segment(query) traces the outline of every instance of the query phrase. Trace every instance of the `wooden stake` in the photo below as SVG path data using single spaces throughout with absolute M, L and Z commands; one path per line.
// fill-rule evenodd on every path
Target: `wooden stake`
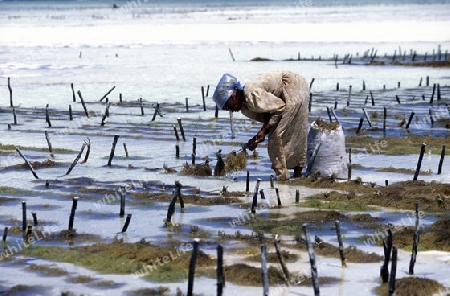
M 235 59 L 233 53 L 231 50 L 231 48 L 229 48 L 229 52 L 234 63 Z
M 359 134 L 360 131 L 364 120 L 364 117 L 361 117 L 359 123 L 356 133 L 357 134 Z
M 340 221 L 338 220 L 334 222 L 336 223 L 335 224 L 337 236 L 339 247 L 339 254 L 341 259 L 341 263 L 342 267 L 347 267 L 344 252 L 342 237 L 341 232 L 340 225 Z
M 383 107 L 383 132 L 385 136 L 386 132 L 386 128 L 387 112 L 387 108 L 385 107 Z
M 182 186 L 180 182 L 179 181 L 175 181 L 175 194 L 179 199 L 180 204 L 181 212 L 184 212 L 184 202 L 183 198 L 181 194 L 181 190 Z
M 387 243 L 385 239 L 384 241 L 383 239 L 384 258 L 384 262 L 382 266 L 380 268 L 380 276 L 383 283 L 387 283 L 389 278 L 389 273 L 388 266 L 390 259 L 392 248 L 392 231 L 389 227 L 388 232 Z
M 36 226 L 38 225 L 37 215 L 36 212 L 32 212 L 31 215 L 32 213 L 33 221 L 33 225 Z
M 429 104 L 433 104 L 434 97 L 436 90 L 436 84 L 433 84 L 433 89 L 432 94 L 430 99 Z
M 189 99 L 187 96 L 185 99 L 185 106 L 187 114 L 189 111 L 189 104 L 188 103 Z
M 73 84 L 72 82 L 71 85 L 71 86 L 73 98 L 73 102 L 76 102 L 76 98 L 74 89 Z
M 272 175 L 270 175 L 270 186 L 273 190 L 274 186 L 274 176 Z
M 305 241 L 308 253 L 309 253 L 311 270 L 311 274 L 314 291 L 314 296 L 318 296 L 320 295 L 319 288 L 319 282 L 317 269 L 314 249 L 311 242 L 309 233 L 307 229 L 307 224 L 303 224 L 302 226 L 305 237 Z
M 204 86 L 201 86 L 201 91 L 203 103 L 203 108 L 205 112 L 206 110 L 206 106 L 205 97 L 205 93 Z
M 192 156 L 191 154 L 192 160 L 192 165 L 195 165 L 196 159 L 196 137 L 193 137 Z
M 19 148 L 16 148 L 16 150 L 23 159 L 25 162 L 25 163 L 31 171 L 33 175 L 36 179 L 40 179 L 39 178 L 37 175 L 37 174 L 32 166 L 32 165 L 26 158 L 22 153 Z
M 410 124 L 415 114 L 415 113 L 416 112 L 412 111 L 409 117 L 409 119 L 405 127 L 405 129 L 409 129 Z
M 261 180 L 260 178 L 257 178 L 257 182 L 255 186 L 254 194 L 253 195 L 251 211 L 252 213 L 256 213 L 257 202 L 257 198 L 259 189 L 259 187 Z
M 311 93 L 310 93 L 308 105 L 308 111 L 311 112 L 313 98 L 313 94 Z
M 437 87 L 437 101 L 441 101 L 441 96 L 440 85 L 438 82 Z
M 286 285 L 289 286 L 290 274 L 290 273 L 284 261 L 282 254 L 280 250 L 279 243 L 277 239 L 275 239 L 274 244 L 275 249 L 277 254 L 278 261 L 279 261 L 282 268 L 283 273 L 285 278 Z
M 17 119 L 16 110 L 17 109 L 13 108 L 13 121 L 14 125 L 17 125 Z
M 82 163 L 86 163 L 90 154 L 90 150 L 91 146 L 90 144 L 90 140 L 91 139 L 87 138 L 84 143 L 86 144 L 87 148 L 87 149 L 84 160 L 83 159 Z
M 413 275 L 414 273 L 414 266 L 416 262 L 417 254 L 417 248 L 418 246 L 420 233 L 419 232 L 419 202 L 416 202 L 415 207 L 415 230 L 413 238 L 413 242 L 412 251 L 411 257 L 409 265 L 409 275 Z
M 393 246 L 392 253 L 392 261 L 390 278 L 389 283 L 389 296 L 393 295 L 395 290 L 396 282 L 397 256 L 397 247 L 395 246 Z
M 248 170 L 246 173 L 246 187 L 245 192 L 249 192 L 250 175 L 250 173 Z
M 84 100 L 81 94 L 81 91 L 79 90 L 78 89 L 77 93 L 79 97 L 83 108 L 86 116 L 87 117 L 89 118 L 90 116 L 85 104 Z
M 193 244 L 193 249 L 189 264 L 188 277 L 188 287 L 187 296 L 192 296 L 193 294 L 193 289 L 195 274 L 196 262 L 198 254 L 199 248 L 199 239 L 194 239 Z
M 299 203 L 300 196 L 300 192 L 299 189 L 296 189 L 295 199 L 295 203 Z
M 261 245 L 261 274 L 263 289 L 263 296 L 269 296 L 269 283 L 267 266 L 267 262 L 266 245 Z
M 175 157 L 178 158 L 180 157 L 180 148 L 178 144 L 175 145 L 176 153 Z
M 446 145 L 443 145 L 441 151 L 440 160 L 438 165 L 438 169 L 437 173 L 438 175 L 441 174 L 442 170 L 442 167 L 445 155 Z
M 3 235 L 3 239 L 2 237 L 3 241 L 3 244 L 5 244 L 7 237 L 9 228 L 7 227 L 5 227 L 4 230 Z
M 118 192 L 120 196 L 120 208 L 119 217 L 124 217 L 125 213 L 125 201 L 126 193 L 122 188 L 118 190 Z
M 183 127 L 181 120 L 181 118 L 177 118 L 177 120 L 179 125 L 181 136 L 182 134 L 183 141 L 186 141 L 185 135 Z
M 73 120 L 72 107 L 73 106 L 69 105 L 69 120 L 72 121 Z
M 8 77 L 8 88 L 10 95 L 10 107 L 13 107 L 12 90 L 10 83 L 10 77 Z
M 373 96 L 372 91 L 370 91 L 371 101 L 372 106 L 375 106 L 375 101 Z
M 68 229 L 69 231 L 73 230 L 73 226 L 75 214 L 76 208 L 77 210 L 77 206 L 78 198 L 80 197 L 73 197 L 73 201 L 72 205 L 71 212 L 69 219 L 69 224 Z
M 277 188 L 275 188 L 275 190 L 277 198 L 278 208 L 281 208 L 282 204 L 281 205 L 281 200 L 279 194 L 279 189 Z
M 111 163 L 114 156 L 115 150 L 116 145 L 118 140 L 120 136 L 118 135 L 114 135 L 114 138 L 111 150 L 110 155 L 107 166 L 111 166 Z
M 222 296 L 223 292 L 223 289 L 225 285 L 225 277 L 223 269 L 223 247 L 219 244 L 217 247 L 217 267 L 216 271 L 217 287 L 217 291 L 216 295 L 218 296 Z
M 265 201 L 265 194 L 263 189 L 260 189 L 259 194 L 260 192 L 261 199 L 264 199 Z
M 347 106 L 351 105 L 350 104 L 352 92 L 352 85 L 349 86 L 349 91 L 347 101 Z
M 100 102 L 108 96 L 115 88 L 115 86 L 113 86 L 103 97 L 99 100 Z
M 177 194 L 173 190 L 171 201 L 169 204 L 169 205 L 166 217 L 166 226 L 169 223 L 171 223 L 172 215 L 174 214 L 175 210 L 175 205 L 177 198 Z
M 27 228 L 27 205 L 26 201 L 22 201 L 22 231 L 25 231 Z
M 339 91 L 339 82 L 337 82 L 336 87 L 336 91 Z
M 129 154 L 127 148 L 126 143 L 123 143 L 123 145 L 125 153 L 125 157 L 128 158 L 129 158 Z
M 177 129 L 176 130 L 176 126 L 173 126 L 175 136 L 177 141 L 179 141 L 180 140 Z
M 47 131 L 45 131 L 45 136 L 48 146 L 48 147 L 50 154 L 51 158 L 54 158 L 53 150 L 52 148 L 52 144 L 51 144 L 49 135 Z
M 349 148 L 349 155 L 348 170 L 348 181 L 350 181 L 352 177 L 352 157 L 351 159 L 352 154 L 352 150 L 353 149 Z
M 364 109 L 366 108 L 362 108 L 364 114 L 368 122 L 370 128 L 372 128 L 372 122 L 371 124 L 370 118 L 366 110 Z
M 425 154 L 425 150 L 426 144 L 422 142 L 421 149 L 417 165 L 416 170 L 414 175 L 413 180 L 417 180 L 420 170 L 423 158 L 424 152 Z
M 132 214 L 130 213 L 131 214 L 127 214 L 126 220 L 124 225 L 122 229 L 122 233 L 125 233 L 126 232 L 131 220 Z
M 72 170 L 76 165 L 77 164 L 79 159 L 80 159 L 83 152 L 86 146 L 86 143 L 83 143 L 80 151 L 77 156 L 72 163 L 65 175 L 69 175 Z

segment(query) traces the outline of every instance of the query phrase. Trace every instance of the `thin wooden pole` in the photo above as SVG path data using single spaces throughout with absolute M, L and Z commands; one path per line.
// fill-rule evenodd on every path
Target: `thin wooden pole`
M 223 289 L 225 285 L 225 277 L 223 269 L 223 247 L 219 244 L 217 247 L 217 267 L 216 271 L 217 287 L 217 291 L 216 295 L 218 296 L 222 296 L 223 292 Z
M 315 252 L 310 239 L 310 235 L 307 229 L 307 224 L 303 224 L 302 226 L 305 238 L 305 241 L 307 249 L 309 254 L 311 270 L 311 274 L 314 291 L 314 296 L 318 296 L 320 295 L 318 274 L 316 265 Z
M 182 134 L 183 141 L 186 141 L 184 130 L 181 120 L 181 118 L 177 118 L 177 120 L 179 125 L 181 136 Z
M 32 213 L 33 221 L 33 225 L 36 226 L 38 225 L 37 215 L 36 212 L 32 212 L 31 215 Z
M 100 102 L 108 96 L 115 88 L 115 86 L 113 86 L 103 97 L 99 100 Z
M 72 121 L 73 119 L 72 107 L 69 103 L 69 120 Z
M 71 212 L 69 219 L 69 224 L 68 229 L 69 231 L 73 230 L 73 226 L 74 222 L 75 212 L 77 208 L 78 197 L 73 197 L 73 201 L 72 205 Z
M 76 102 L 76 98 L 74 88 L 73 83 L 71 83 L 71 87 L 73 98 L 73 102 Z
M 261 245 L 261 274 L 263 289 L 263 296 L 268 296 L 269 294 L 269 282 L 268 277 L 267 262 L 266 245 L 262 244 L 264 245 Z
M 118 135 L 114 135 L 114 138 L 110 154 L 108 162 L 108 164 L 106 165 L 111 166 L 111 163 L 114 156 L 115 150 L 116 145 L 120 136 Z
M 188 287 L 187 296 L 192 296 L 193 294 L 193 290 L 195 274 L 196 263 L 199 249 L 199 239 L 194 239 L 193 244 L 193 249 L 189 264 L 188 277 Z
M 290 273 L 285 263 L 281 252 L 280 249 L 278 240 L 275 239 L 274 244 L 278 260 L 280 263 L 285 279 L 286 284 L 289 286 L 290 274 Z
M 396 278 L 397 260 L 397 252 L 398 254 L 397 247 L 395 246 L 393 246 L 392 251 L 392 258 L 391 271 L 389 283 L 389 294 L 390 296 L 394 294 L 396 283 Z
M 252 202 L 251 212 L 254 213 L 256 213 L 257 202 L 257 198 L 260 184 L 261 180 L 260 178 L 257 178 L 254 192 Z
M 205 93 L 204 86 L 201 86 L 201 92 L 202 96 L 203 106 L 204 111 L 206 111 L 206 106 L 205 97 Z
M 126 143 L 123 143 L 123 145 L 125 153 L 125 157 L 128 158 L 129 158 L 129 153 L 128 152 Z
M 245 192 L 249 192 L 249 189 L 250 185 L 249 187 L 250 181 L 250 173 L 248 170 L 246 173 L 246 187 Z
M 27 228 L 27 205 L 26 201 L 22 201 L 22 231 L 25 231 Z
M 83 143 L 80 151 L 77 156 L 72 163 L 65 175 L 69 175 L 72 170 L 76 165 L 77 164 L 79 159 L 80 159 L 83 152 L 86 146 L 86 143 Z
M 437 174 L 441 174 L 442 170 L 442 167 L 445 155 L 446 145 L 443 145 L 441 151 L 440 160 L 439 162 Z
M 383 283 L 387 283 L 389 278 L 389 271 L 388 266 L 390 259 L 392 248 L 392 231 L 389 227 L 388 231 L 388 235 L 387 240 L 383 240 L 384 261 L 383 265 L 380 268 L 380 277 Z
M 13 111 L 13 124 L 16 125 L 17 125 L 17 117 L 16 110 L 14 107 L 12 111 Z
M 415 114 L 415 113 L 416 112 L 412 111 L 409 117 L 407 124 L 406 123 L 405 129 L 409 129 L 410 124 Z
M 89 119 L 90 115 L 86 107 L 85 102 L 81 94 L 81 91 L 79 90 L 78 89 L 77 93 L 80 98 L 81 103 L 85 113 L 86 117 L 88 117 Z
M 277 198 L 278 208 L 281 208 L 282 205 L 281 200 L 279 194 L 279 189 L 277 188 L 275 188 L 275 190 Z
M 339 254 L 341 259 L 341 263 L 342 267 L 347 267 L 346 260 L 344 253 L 343 243 L 340 226 L 340 221 L 338 220 L 336 221 L 335 222 L 336 231 L 339 247 Z
M 45 133 L 45 137 L 48 145 L 48 147 L 50 154 L 51 158 L 54 158 L 54 156 L 51 142 L 50 141 L 49 133 L 47 131 L 43 132 Z
M 360 119 L 359 124 L 357 129 L 356 134 L 360 134 L 358 133 L 360 132 L 364 119 L 363 115 Z
M 414 175 L 413 180 L 417 180 L 420 170 L 423 158 L 425 151 L 426 144 L 422 142 L 421 149 L 417 165 L 416 170 Z
M 128 214 L 127 215 L 126 220 L 122 229 L 122 233 L 126 232 L 131 220 L 132 214 L 130 213 Z
M 352 157 L 351 159 L 352 154 L 352 150 L 353 149 L 349 148 L 349 155 L 348 170 L 348 180 L 351 180 L 352 176 Z
M 192 156 L 192 165 L 195 165 L 196 159 L 196 137 L 193 137 Z
M 185 106 L 187 114 L 189 111 L 189 102 L 188 104 L 189 99 L 187 96 L 185 99 Z
M 4 230 L 2 240 L 3 240 L 3 244 L 7 243 L 6 242 L 7 237 L 9 228 L 7 227 L 5 227 Z
M 118 190 L 118 192 L 120 196 L 120 208 L 119 217 L 124 217 L 125 213 L 125 207 L 126 197 L 126 193 L 122 188 Z
M 8 77 L 8 88 L 10 96 L 10 107 L 13 107 L 12 90 L 10 82 L 10 77 Z
M 411 257 L 409 265 L 409 275 L 413 275 L 414 273 L 414 266 L 416 262 L 417 254 L 417 249 L 419 241 L 419 202 L 416 202 L 415 207 L 415 230 L 413 238 L 413 242 L 412 251 Z
M 38 179 L 39 179 L 39 178 L 32 165 L 28 160 L 22 153 L 19 148 L 16 148 L 16 150 L 23 159 L 35 178 Z

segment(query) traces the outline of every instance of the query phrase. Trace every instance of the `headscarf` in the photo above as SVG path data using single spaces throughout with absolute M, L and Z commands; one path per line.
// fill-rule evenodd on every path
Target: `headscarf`
M 222 110 L 224 106 L 232 94 L 235 89 L 238 89 L 243 90 L 243 88 L 241 84 L 237 79 L 237 78 L 229 74 L 224 74 L 220 80 L 213 95 L 213 99 L 217 106 Z

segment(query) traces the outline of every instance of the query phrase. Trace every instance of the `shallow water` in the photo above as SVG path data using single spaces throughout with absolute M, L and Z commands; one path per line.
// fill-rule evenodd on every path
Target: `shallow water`
M 416 67 L 334 65 L 333 56 L 351 53 L 355 59 L 376 48 L 379 56 L 412 49 L 430 56 L 441 46 L 443 54 L 450 46 L 448 31 L 450 4 L 416 5 L 393 5 L 327 6 L 318 1 L 306 7 L 296 3 L 280 3 L 271 7 L 242 4 L 228 8 L 212 6 L 205 10 L 197 6 L 137 7 L 125 15 L 104 8 L 103 2 L 82 4 L 78 2 L 67 8 L 36 2 L 34 7 L 0 3 L 0 144 L 44 148 L 43 152 L 22 148 L 22 152 L 30 161 L 43 161 L 49 158 L 44 131 L 48 131 L 54 148 L 72 149 L 70 153 L 54 153 L 59 166 L 35 169 L 39 179 L 35 179 L 28 170 L 6 168 L 24 162 L 15 152 L 0 156 L 0 185 L 27 191 L 17 194 L 3 194 L 12 201 L 2 203 L 0 210 L 0 227 L 21 226 L 21 201 L 27 201 L 28 213 L 34 211 L 45 228 L 56 233 L 66 229 L 72 201 L 68 194 L 80 195 L 75 221 L 76 232 L 99 236 L 108 242 L 117 237 L 129 242 L 144 240 L 165 243 L 174 235 L 164 224 L 168 203 L 134 204 L 127 199 L 126 213 L 133 214 L 127 233 L 120 232 L 125 219 L 120 217 L 118 200 L 101 202 L 107 196 L 79 193 L 82 188 L 117 188 L 125 185 L 131 193 L 144 191 L 171 192 L 175 181 L 181 181 L 183 194 L 190 194 L 198 187 L 202 196 L 217 193 L 225 186 L 231 191 L 245 191 L 246 170 L 231 173 L 224 177 L 192 177 L 178 174 L 184 163 L 191 163 L 193 137 L 197 142 L 197 164 L 207 155 L 214 167 L 218 149 L 226 153 L 239 149 L 261 127 L 235 113 L 235 138 L 231 137 L 229 113 L 221 112 L 215 119 L 213 102 L 207 97 L 204 112 L 200 86 L 210 86 L 209 97 L 223 72 L 232 73 L 243 81 L 261 72 L 278 69 L 287 69 L 300 73 L 310 82 L 314 77 L 311 121 L 319 117 L 327 119 L 326 107 L 338 102 L 336 112 L 346 134 L 350 135 L 357 126 L 363 107 L 371 114 L 388 107 L 387 135 L 399 137 L 418 135 L 449 136 L 449 129 L 421 122 L 431 107 L 438 111 L 442 106 L 429 104 L 433 83 L 440 83 L 444 104 L 450 100 L 450 76 L 447 69 Z M 378 285 L 379 264 L 351 264 L 343 270 L 338 259 L 319 258 L 319 275 L 343 277 L 341 284 L 321 287 L 323 295 L 353 295 L 356 290 L 362 295 L 374 295 L 373 288 Z M 267 199 L 259 207 L 260 212 L 291 213 L 300 210 L 294 204 L 295 190 L 299 189 L 302 198 L 321 191 L 276 183 L 283 208 L 277 209 L 277 197 L 270 185 L 271 171 L 265 145 L 260 145 L 258 158 L 248 162 L 251 192 L 258 177 Z M 63 289 L 95 295 L 118 295 L 134 289 L 160 286 L 131 276 L 101 275 L 72 264 L 53 263 L 69 271 L 71 275 L 90 275 L 97 280 L 114 280 L 117 286 L 102 289 L 68 282 L 66 277 L 52 278 L 52 286 L 45 285 L 35 294 L 58 295 Z M 251 233 L 249 229 L 224 222 L 210 222 L 208 218 L 244 218 L 250 210 L 245 207 L 220 205 L 214 207 L 187 205 L 183 214 L 177 205 L 173 221 L 183 226 L 186 232 L 191 224 L 214 233 L 218 231 Z M 419 155 L 386 156 L 370 151 L 353 157 L 353 164 L 361 164 L 362 168 L 353 170 L 353 176 L 378 185 L 413 179 L 409 174 L 377 172 L 377 168 L 391 167 L 415 169 Z M 51 264 L 48 260 L 18 257 L 14 261 L 1 263 L 2 280 L 0 287 L 4 290 L 18 284 L 43 286 L 41 276 L 22 270 L 29 264 Z M 435 279 L 450 288 L 447 253 L 419 252 L 416 275 Z M 447 158 L 441 175 L 436 174 L 439 155 L 434 154 L 423 157 L 422 170 L 433 173 L 419 175 L 420 180 L 450 183 Z M 383 248 L 357 241 L 357 236 L 374 234 L 342 223 L 346 245 L 354 244 L 366 251 L 382 254 Z M 381 210 L 370 213 L 396 225 L 414 225 L 410 213 Z M 69 175 L 64 176 L 87 137 L 92 142 L 88 163 L 76 165 Z M 271 288 L 271 295 L 313 295 L 312 287 Z M 201 278 L 195 281 L 195 293 L 211 296 L 215 288 L 215 280 Z M 242 287 L 227 283 L 226 295 L 259 295 L 261 288 Z M 330 227 L 316 228 L 312 225 L 312 233 L 336 245 L 336 239 Z M 106 102 L 98 100 L 115 85 L 109 96 L 110 114 L 104 126 L 100 126 Z M 72 101 L 71 82 L 82 94 L 91 117 L 86 118 L 78 96 Z M 302 260 L 288 265 L 291 270 L 309 272 L 307 255 L 302 253 Z M 8 76 L 11 83 L 18 124 L 7 127 L 14 121 L 9 105 Z M 399 252 L 399 277 L 407 276 L 408 253 Z M 409 130 L 397 126 L 399 118 L 408 117 L 413 110 L 417 114 Z M 174 126 L 179 130 L 177 118 L 182 120 L 187 140 L 175 141 Z M 120 135 L 111 167 L 107 165 L 114 134 Z M 364 98 L 373 90 L 376 106 L 364 105 Z M 160 103 L 163 116 L 151 121 L 156 103 Z M 420 220 L 421 226 L 429 225 L 437 218 L 428 214 Z M 45 122 L 45 104 L 50 108 L 51 129 Z M 7 241 L 12 245 L 20 242 L 21 236 L 10 234 Z M 225 251 L 227 263 L 243 260 Z M 363 128 L 367 134 L 383 137 L 383 133 L 370 131 L 366 121 Z M 344 110 L 350 85 L 352 89 L 352 104 Z M 271 58 L 269 62 L 249 62 L 254 57 Z M 177 170 L 173 175 L 163 171 L 164 164 Z M 68 121 L 69 104 L 74 110 L 74 121 Z M 186 283 L 173 283 L 166 286 L 185 289 Z M 322 61 L 283 61 L 296 58 L 300 57 Z M 139 98 L 143 99 L 145 115 L 141 115 Z M 372 120 L 375 127 L 382 128 L 382 120 Z M 205 251 L 214 255 L 214 246 L 205 246 Z M 180 158 L 175 157 L 175 144 L 180 146 Z M 440 118 L 448 118 L 448 110 L 439 113 Z M 123 95 L 124 104 L 118 105 L 119 94 Z M 400 96 L 402 104 L 395 102 L 395 94 Z M 427 75 L 430 79 L 430 86 L 424 86 Z M 189 113 L 185 108 L 186 97 L 189 103 Z M 125 157 L 124 142 L 130 157 Z M 334 91 L 339 81 L 341 91 Z M 364 80 L 367 91 L 361 90 Z M 418 88 L 421 77 L 424 85 Z M 184 233 L 181 239 L 190 240 Z

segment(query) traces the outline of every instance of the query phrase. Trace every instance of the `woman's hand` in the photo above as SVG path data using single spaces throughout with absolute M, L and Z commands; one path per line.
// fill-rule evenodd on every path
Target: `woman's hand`
M 251 151 L 255 150 L 256 149 L 258 144 L 262 142 L 264 142 L 266 134 L 268 133 L 271 127 L 271 126 L 267 124 L 263 126 L 263 127 L 254 137 L 249 140 L 247 144 L 247 148 Z

